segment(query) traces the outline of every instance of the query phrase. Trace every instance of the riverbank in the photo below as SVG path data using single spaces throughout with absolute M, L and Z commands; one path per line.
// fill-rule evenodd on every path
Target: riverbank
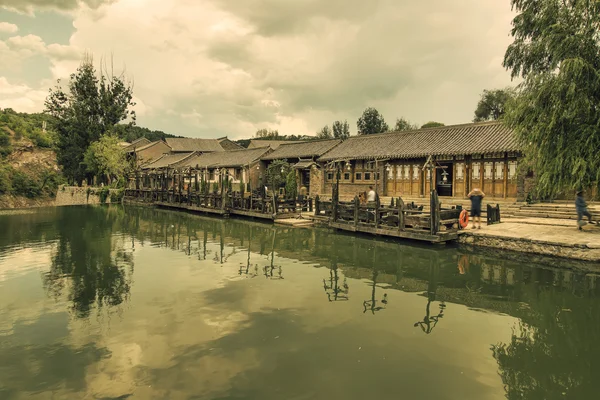
M 576 222 L 571 220 L 540 218 L 505 218 L 501 224 L 491 225 L 483 225 L 482 229 L 474 230 L 468 229 L 460 233 L 458 242 L 462 244 L 535 254 L 585 261 L 600 262 L 600 226 L 594 225 L 586 225 L 582 231 L 578 231 Z

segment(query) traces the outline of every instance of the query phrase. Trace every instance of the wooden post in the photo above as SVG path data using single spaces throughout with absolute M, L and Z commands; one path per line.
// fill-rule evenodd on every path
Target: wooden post
M 174 203 L 175 201 L 175 197 L 176 183 L 176 179 L 175 170 L 173 170 L 172 185 L 172 197 L 170 202 Z
M 190 205 L 192 204 L 191 195 L 191 189 L 192 183 L 191 170 L 188 174 L 188 179 L 189 181 L 187 191 L 188 201 L 188 205 Z
M 379 226 L 380 220 L 379 222 L 380 216 L 379 212 L 380 204 L 380 199 L 378 194 L 376 192 L 375 201 L 375 228 L 378 228 Z
M 497 216 L 497 220 L 496 220 L 499 224 L 501 221 L 500 208 L 499 204 L 497 204 L 496 208 Z
M 354 203 L 354 225 L 355 227 L 358 226 L 359 221 L 359 217 L 360 201 L 358 197 L 359 196 L 355 196 L 353 203 Z
M 320 200 L 319 195 L 316 195 L 315 200 L 315 215 L 320 215 Z
M 436 191 L 431 191 L 430 212 L 430 231 L 431 235 L 437 234 L 439 227 L 439 201 L 438 196 Z
M 399 197 L 397 201 L 398 215 L 398 222 L 399 220 L 398 227 L 399 231 L 403 231 L 405 229 L 405 225 L 404 210 L 405 206 L 403 201 L 401 197 Z
M 275 214 L 275 216 L 278 212 L 278 197 L 277 192 L 276 194 L 274 190 L 273 193 L 273 214 Z
M 178 178 L 179 183 L 178 194 L 178 203 L 181 203 L 182 201 L 183 183 L 183 181 L 184 175 L 181 173 L 178 174 L 179 180 Z

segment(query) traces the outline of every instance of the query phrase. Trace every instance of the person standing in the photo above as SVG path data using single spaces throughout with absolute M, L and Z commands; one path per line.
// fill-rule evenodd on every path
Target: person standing
M 481 229 L 481 219 L 482 205 L 482 201 L 485 195 L 480 189 L 475 188 L 467 195 L 471 201 L 471 216 L 473 219 L 473 225 L 472 229 L 477 229 L 475 228 Z
M 578 230 L 582 230 L 583 222 L 582 224 L 583 216 L 587 216 L 589 223 L 593 224 L 592 219 L 592 214 L 588 211 L 586 202 L 583 195 L 583 191 L 579 190 L 577 193 L 575 203 L 577 215 Z

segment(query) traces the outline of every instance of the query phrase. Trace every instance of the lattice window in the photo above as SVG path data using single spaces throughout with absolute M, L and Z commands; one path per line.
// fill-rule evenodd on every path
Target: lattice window
M 413 165 L 413 180 L 418 180 L 419 178 L 419 166 L 417 165 Z
M 476 180 L 480 179 L 480 163 L 473 163 L 472 166 L 472 178 Z
M 515 178 L 517 173 L 517 161 L 509 161 L 508 164 L 508 179 L 512 179 L 511 180 Z
M 463 180 L 464 178 L 464 163 L 457 163 L 456 166 L 456 179 L 459 180 Z
M 493 175 L 493 163 L 489 162 L 485 162 L 487 163 L 484 163 L 484 179 L 492 179 Z
M 500 180 L 502 180 L 504 177 L 504 163 L 495 163 L 495 179 Z
M 404 167 L 406 166 L 400 165 L 398 166 L 396 166 L 396 175 L 397 179 L 403 179 L 404 174 L 403 176 Z

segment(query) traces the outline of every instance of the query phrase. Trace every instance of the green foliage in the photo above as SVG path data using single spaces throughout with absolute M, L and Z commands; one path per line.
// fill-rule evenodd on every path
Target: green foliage
M 374 134 L 386 132 L 389 130 L 389 126 L 385 121 L 383 116 L 373 107 L 369 107 L 365 109 L 362 115 L 357 122 L 358 134 L 361 135 Z
M 286 182 L 286 178 L 291 168 L 290 164 L 285 161 L 281 160 L 276 160 L 267 167 L 266 173 L 266 181 L 270 188 L 275 192 Z
M 219 188 L 218 182 L 213 182 L 212 187 L 212 191 L 215 195 L 216 193 L 217 195 Z
M 257 131 L 255 135 L 256 138 L 267 139 L 279 139 L 279 134 L 278 130 L 269 130 L 265 128 L 257 130 Z
M 33 166 L 21 169 L 14 168 L 7 164 L 0 162 L 0 194 L 20 196 L 24 196 L 28 198 L 49 197 L 54 197 L 58 189 L 58 186 L 64 182 L 62 176 L 54 170 Z
M 508 103 L 515 97 L 516 93 L 513 88 L 505 88 L 507 89 L 484 90 L 479 101 L 475 112 L 475 116 L 473 122 L 480 122 L 492 120 L 499 120 L 504 116 Z
M 394 131 L 399 131 L 414 130 L 419 129 L 418 125 L 414 124 L 403 118 L 396 118 L 396 123 L 394 127 Z
M 341 139 L 344 140 L 350 137 L 350 129 L 347 120 L 343 121 L 345 122 L 338 121 L 334 121 L 332 125 L 333 137 L 337 139 Z
M 108 199 L 110 192 L 109 188 L 107 187 L 102 187 L 99 191 L 98 193 L 100 202 L 101 204 L 105 204 L 107 199 Z
M 316 135 L 318 139 L 331 139 L 333 138 L 333 134 L 331 129 L 330 129 L 328 125 L 325 125 Z
M 421 129 L 432 128 L 445 126 L 445 124 L 438 122 L 433 121 L 429 121 L 421 126 Z
M 117 136 L 110 134 L 105 134 L 97 141 L 90 144 L 84 155 L 83 161 L 86 166 L 86 171 L 91 173 L 109 185 L 115 180 L 123 179 L 127 165 L 124 152 L 119 144 L 120 140 Z
M 1 129 L 0 130 L 0 157 L 3 157 L 9 155 L 12 151 L 12 147 L 10 137 L 8 133 Z
M 518 14 L 513 21 L 512 34 L 515 40 L 507 49 L 504 60 L 504 66 L 511 71 L 512 77 L 522 77 L 525 81 L 520 85 L 516 101 L 509 106 L 504 121 L 515 130 L 526 156 L 536 173 L 536 193 L 542 197 L 552 196 L 566 190 L 600 185 L 600 58 L 600 39 L 598 35 L 600 24 L 600 1 L 566 1 L 512 0 L 513 7 Z
M 62 166 L 64 174 L 72 181 L 79 183 L 86 177 L 86 167 L 83 161 L 84 155 L 91 144 L 113 129 L 118 123 L 129 119 L 131 124 L 135 124 L 135 113 L 129 109 L 135 105 L 132 101 L 132 86 L 127 83 L 123 77 L 105 73 L 106 68 L 102 68 L 98 75 L 91 58 L 87 58 L 71 76 L 66 91 L 59 85 L 52 89 L 45 103 L 47 113 L 54 117 L 54 126 L 57 133 L 57 162 Z
M 240 182 L 239 185 L 239 192 L 243 197 L 245 192 L 246 187 L 246 186 L 247 185 L 242 182 Z
M 9 108 L 0 111 L 0 155 L 11 153 L 5 149 L 10 143 L 10 135 L 7 133 L 10 131 L 14 132 L 15 140 L 19 140 L 22 138 L 30 139 L 37 147 L 51 148 L 54 143 L 55 132 L 47 129 L 45 133 L 42 128 L 53 120 L 51 117 L 43 114 L 37 113 L 30 114 L 26 113 L 18 113 Z
M 287 175 L 286 182 L 286 197 L 289 199 L 296 199 L 297 195 L 297 180 L 296 173 L 297 172 L 292 169 Z
M 110 197 L 111 203 L 120 203 L 122 199 L 124 196 L 124 188 L 123 188 L 116 190 L 112 190 L 110 193 Z
M 182 137 L 166 133 L 162 131 L 158 130 L 151 130 L 147 128 L 129 124 L 123 124 L 121 123 L 114 126 L 113 132 L 123 141 L 131 143 L 137 139 L 144 137 L 152 142 L 154 141 L 163 140 L 167 138 Z

